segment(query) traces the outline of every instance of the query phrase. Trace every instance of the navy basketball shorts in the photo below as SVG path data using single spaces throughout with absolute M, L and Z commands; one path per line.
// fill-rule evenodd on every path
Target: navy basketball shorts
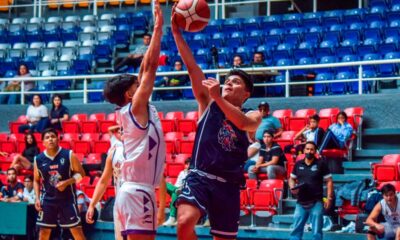
M 199 209 L 203 216 L 207 214 L 210 221 L 211 229 L 210 233 L 215 236 L 228 239 L 235 239 L 237 235 L 240 215 L 240 192 L 239 185 L 220 181 L 215 179 L 211 179 L 205 176 L 201 176 L 191 171 L 187 177 L 183 188 L 175 204 L 179 207 L 179 204 L 186 203 L 193 205 Z
M 58 226 L 65 228 L 72 228 L 80 225 L 81 221 L 77 207 L 75 203 L 70 201 L 50 201 L 42 200 L 41 204 L 42 210 L 38 214 L 37 221 L 37 225 L 41 227 L 48 228 L 54 228 Z

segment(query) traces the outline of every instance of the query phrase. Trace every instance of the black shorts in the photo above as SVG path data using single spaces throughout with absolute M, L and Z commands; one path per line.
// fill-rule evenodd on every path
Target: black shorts
M 237 235 L 240 215 L 240 192 L 239 185 L 220 181 L 215 179 L 211 179 L 207 177 L 198 175 L 197 173 L 192 172 L 186 177 L 184 186 L 176 202 L 177 207 L 182 203 L 189 203 L 197 207 L 201 212 L 203 216 L 207 214 L 210 221 L 211 229 L 211 234 L 220 237 L 230 239 L 235 239 Z
M 43 210 L 38 213 L 37 221 L 37 225 L 41 227 L 50 228 L 54 228 L 58 226 L 65 228 L 72 228 L 81 225 L 81 219 L 79 214 L 78 209 L 75 203 L 70 201 L 62 202 L 64 201 L 50 201 L 42 200 L 41 206 Z

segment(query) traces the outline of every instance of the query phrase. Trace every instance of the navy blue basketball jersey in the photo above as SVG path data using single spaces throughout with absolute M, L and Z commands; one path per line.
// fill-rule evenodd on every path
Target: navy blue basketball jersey
M 71 164 L 71 151 L 60 147 L 58 152 L 54 158 L 51 157 L 46 154 L 46 151 L 36 156 L 36 165 L 43 180 L 42 189 L 42 200 L 69 200 L 75 202 L 75 184 L 70 185 L 62 192 L 56 189 L 56 185 L 61 181 L 71 178 L 73 174 Z
M 199 170 L 221 177 L 230 182 L 241 183 L 243 182 L 243 165 L 247 158 L 247 150 L 249 143 L 247 132 L 240 130 L 231 122 L 225 117 L 225 115 L 215 102 L 212 102 L 203 114 L 199 122 L 193 152 L 193 157 L 190 168 Z

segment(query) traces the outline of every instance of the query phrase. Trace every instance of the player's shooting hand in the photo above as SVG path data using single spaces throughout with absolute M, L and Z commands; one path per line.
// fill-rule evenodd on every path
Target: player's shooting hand
M 210 78 L 207 79 L 202 81 L 202 85 L 207 88 L 210 96 L 211 97 L 214 99 L 219 98 L 221 96 L 220 93 L 220 86 L 219 82 L 216 79 Z
M 57 190 L 60 190 L 58 191 L 63 192 L 68 185 L 69 185 L 67 181 L 66 180 L 58 182 L 56 186 Z
M 36 199 L 35 204 L 35 208 L 38 212 L 42 211 L 40 199 Z
M 172 8 L 171 17 L 171 29 L 173 34 L 180 34 L 179 26 L 177 25 L 176 18 L 176 14 L 175 9 L 177 5 L 177 1 L 173 6 Z
M 89 224 L 93 224 L 94 222 L 93 215 L 94 217 L 94 211 L 95 211 L 93 206 L 89 205 L 86 215 L 86 222 Z
M 161 8 L 158 0 L 156 0 L 155 3 L 154 16 L 155 14 L 155 28 L 158 27 L 158 28 L 162 28 L 163 22 L 163 16 Z

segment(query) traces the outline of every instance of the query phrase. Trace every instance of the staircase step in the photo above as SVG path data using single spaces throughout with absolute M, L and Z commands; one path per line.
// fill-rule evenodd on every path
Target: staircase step
M 359 181 L 367 178 L 372 180 L 372 176 L 369 172 L 369 174 L 332 174 L 332 177 L 335 184 L 342 184 L 354 181 Z
M 392 135 L 400 135 L 400 129 L 398 128 L 389 128 L 381 129 L 375 128 L 372 128 L 368 129 L 364 129 L 362 135 L 365 136 L 375 136 Z
M 392 154 L 399 154 L 400 152 L 398 149 L 366 149 L 364 150 L 356 150 L 354 155 L 355 159 L 359 158 L 360 157 L 374 157 L 381 158 L 385 155 Z

